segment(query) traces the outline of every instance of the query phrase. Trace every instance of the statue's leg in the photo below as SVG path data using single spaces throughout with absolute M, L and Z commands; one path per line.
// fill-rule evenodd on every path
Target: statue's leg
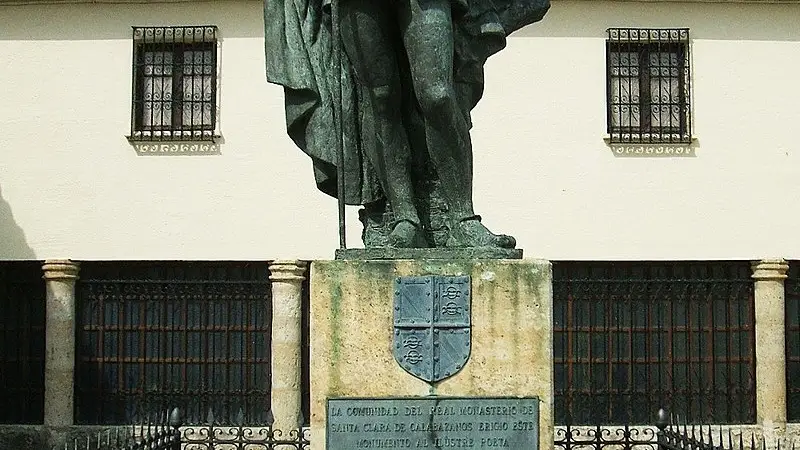
M 420 221 L 415 205 L 409 169 L 411 160 L 410 148 L 402 120 L 400 75 L 396 57 L 398 32 L 393 10 L 387 1 L 369 0 L 342 0 L 340 4 L 341 30 L 345 51 L 353 67 L 357 81 L 363 86 L 372 114 L 362 119 L 366 132 L 362 135 L 375 141 L 364 142 L 364 147 L 386 194 L 396 219 L 389 237 L 389 245 L 397 247 L 425 246 L 421 239 Z
M 480 218 L 474 213 L 472 197 L 473 175 L 472 148 L 467 120 L 457 101 L 453 79 L 453 64 L 454 38 L 450 0 L 400 0 L 400 22 L 417 99 L 426 124 L 426 137 L 429 153 L 438 173 L 442 192 L 448 202 L 451 234 L 447 246 L 472 247 L 485 246 L 514 248 L 515 244 L 513 237 L 493 234 L 480 223 Z
M 472 162 L 471 145 L 467 123 L 458 106 L 453 81 L 453 35 L 450 0 L 400 0 L 400 20 L 405 48 L 408 54 L 409 63 L 416 96 L 426 124 L 426 139 L 431 158 L 440 175 L 443 193 L 448 201 L 450 210 L 456 215 L 469 216 L 474 214 L 471 195 L 472 185 Z

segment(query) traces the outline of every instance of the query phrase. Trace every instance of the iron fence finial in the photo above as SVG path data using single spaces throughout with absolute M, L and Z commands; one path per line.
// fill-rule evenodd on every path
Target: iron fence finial
M 669 416 L 664 408 L 661 408 L 658 410 L 656 424 L 657 428 L 662 431 L 666 429 L 666 428 L 669 423 Z
M 169 425 L 173 428 L 178 429 L 182 424 L 182 417 L 181 410 L 175 406 L 170 413 L 169 418 Z

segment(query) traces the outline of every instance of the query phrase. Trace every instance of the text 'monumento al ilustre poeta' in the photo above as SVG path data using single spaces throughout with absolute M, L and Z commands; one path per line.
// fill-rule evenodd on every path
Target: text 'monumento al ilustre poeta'
M 339 450 L 402 448 L 417 448 L 538 449 L 539 443 L 539 399 L 535 397 L 523 398 L 484 397 L 468 398 L 436 397 L 417 397 L 413 398 L 329 398 L 327 404 L 327 448 Z

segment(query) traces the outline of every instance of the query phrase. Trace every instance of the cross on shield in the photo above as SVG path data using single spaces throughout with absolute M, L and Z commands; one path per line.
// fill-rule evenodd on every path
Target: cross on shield
M 396 361 L 409 373 L 428 382 L 437 382 L 453 375 L 466 365 L 471 350 L 470 323 L 471 291 L 470 293 L 470 276 L 418 276 L 420 277 L 397 277 L 394 298 L 394 334 L 393 351 Z

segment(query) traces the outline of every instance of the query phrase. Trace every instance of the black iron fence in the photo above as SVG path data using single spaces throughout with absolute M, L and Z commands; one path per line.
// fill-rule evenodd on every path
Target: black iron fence
M 269 419 L 271 324 L 271 297 L 267 262 L 87 262 L 83 263 L 77 291 L 76 421 L 81 424 L 120 424 L 135 423 L 150 414 L 177 405 L 185 413 L 186 423 L 201 424 L 211 412 L 218 424 L 232 424 L 240 418 L 249 425 L 267 425 Z
M 653 425 L 632 426 L 628 425 L 588 426 L 557 426 L 555 431 L 555 447 L 564 450 L 604 450 L 608 449 L 641 450 L 768 450 L 795 450 L 797 444 L 791 435 L 785 434 L 771 438 L 765 436 L 760 428 L 744 425 L 711 425 L 686 419 L 685 417 L 670 416 L 662 409 L 653 415 L 657 418 Z
M 611 425 L 607 426 L 576 426 L 569 425 L 555 427 L 555 447 L 564 450 L 600 450 L 608 448 L 631 450 L 658 450 L 657 429 L 653 427 L 624 425 L 620 426 Z
M 232 426 L 224 426 L 209 424 L 203 425 L 188 426 L 181 429 L 181 442 L 185 449 L 198 450 L 222 450 L 235 449 L 258 450 L 301 450 L 310 449 L 310 431 L 307 427 L 299 430 L 292 430 L 287 433 L 266 427 Z
M 751 423 L 755 421 L 755 372 L 753 284 L 749 262 L 556 262 L 554 266 L 554 336 L 555 404 L 556 423 L 573 425 L 653 423 L 655 411 L 662 406 L 683 411 L 707 423 Z
M 769 439 L 754 429 L 739 428 L 698 424 L 685 420 L 681 424 L 680 417 L 668 417 L 664 410 L 660 410 L 657 424 L 658 430 L 657 437 L 659 450 L 754 450 L 778 449 L 795 450 L 796 444 L 790 435 L 784 435 L 773 439 Z
M 45 287 L 42 277 L 41 261 L 2 261 L 0 265 L 0 406 L 0 423 L 15 424 L 41 424 L 44 418 L 44 367 L 45 345 Z
M 309 432 L 307 428 L 291 431 L 287 433 L 267 427 L 256 427 L 241 425 L 218 425 L 211 412 L 206 424 L 182 426 L 181 412 L 177 407 L 170 412 L 151 417 L 135 425 L 111 428 L 95 433 L 76 438 L 65 444 L 65 450 L 291 450 L 304 450 L 310 448 Z
M 75 438 L 70 442 L 65 443 L 65 450 L 181 450 L 181 437 L 179 429 L 181 417 L 177 408 L 149 419 L 135 426 L 116 427 L 81 437 Z

